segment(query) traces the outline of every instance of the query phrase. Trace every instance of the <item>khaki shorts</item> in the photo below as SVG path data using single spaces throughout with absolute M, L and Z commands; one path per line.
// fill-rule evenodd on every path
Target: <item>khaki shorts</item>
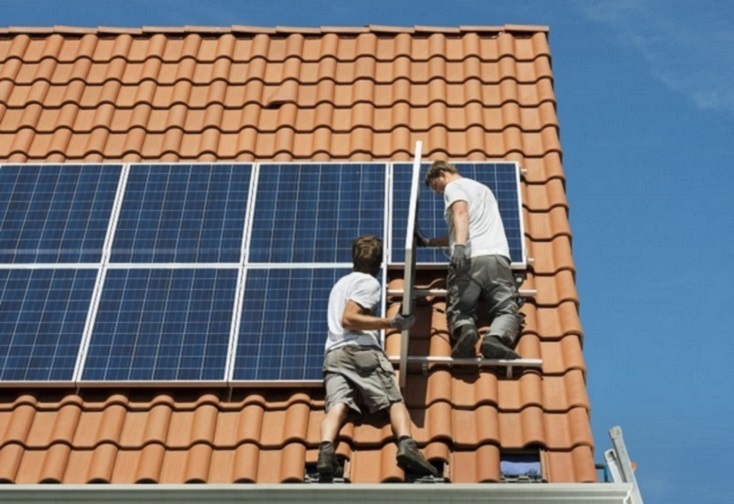
M 360 406 L 364 406 L 372 413 L 386 408 L 394 403 L 404 401 L 396 383 L 394 370 L 382 350 L 376 348 L 353 346 L 346 346 L 331 351 L 326 354 L 323 367 L 326 396 L 326 411 L 335 404 L 344 403 L 357 412 L 361 413 Z

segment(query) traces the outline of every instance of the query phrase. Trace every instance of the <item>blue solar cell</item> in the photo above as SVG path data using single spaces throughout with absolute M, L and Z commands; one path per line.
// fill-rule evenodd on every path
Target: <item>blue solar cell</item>
M 338 279 L 351 271 L 346 269 L 249 269 L 247 273 L 245 290 L 234 371 L 233 380 L 322 380 L 322 370 L 324 347 L 328 333 L 327 317 L 328 299 L 332 288 Z
M 227 357 L 238 271 L 234 269 L 145 269 L 123 270 L 111 269 L 107 273 L 81 380 L 130 381 L 223 380 Z
M 26 166 L 11 165 L 0 167 L 0 263 L 66 263 L 99 262 L 120 177 L 122 165 L 64 165 Z
M 482 183 L 491 189 L 497 200 L 510 250 L 512 263 L 524 263 L 523 242 L 518 201 L 519 195 L 516 179 L 516 165 L 511 163 L 455 163 L 456 167 L 461 175 Z M 412 165 L 405 163 L 394 164 L 393 181 L 393 203 L 392 262 L 399 263 L 404 261 L 405 239 L 410 191 L 410 178 Z M 430 165 L 424 162 L 421 166 L 420 189 L 418 207 L 418 227 L 426 237 L 435 237 L 447 234 L 447 227 L 444 218 L 444 201 L 442 196 L 435 195 L 424 183 L 426 173 Z M 441 249 L 428 249 L 422 248 L 417 251 L 417 263 L 448 263 L 447 252 Z
M 260 168 L 249 255 L 249 263 L 322 263 L 351 262 L 351 242 L 359 235 L 372 234 L 382 238 L 384 233 L 385 197 L 385 175 L 386 165 L 382 164 L 262 164 Z
M 131 166 L 112 249 L 111 261 L 136 263 L 157 262 L 239 262 L 240 258 L 252 165 L 248 164 L 215 165 L 135 165 Z
M 72 379 L 98 270 L 47 269 L 31 270 L 0 270 L 0 381 L 67 381 Z

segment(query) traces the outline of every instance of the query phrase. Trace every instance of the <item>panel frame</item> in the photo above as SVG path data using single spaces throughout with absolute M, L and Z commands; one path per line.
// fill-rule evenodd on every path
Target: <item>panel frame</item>
M 70 263 L 62 263 L 60 268 L 58 264 L 50 263 L 36 263 L 34 264 L 25 264 L 20 267 L 1 267 L 6 265 L 4 264 L 0 265 L 0 269 L 11 271 L 14 270 L 79 270 L 84 269 L 89 270 L 94 269 L 98 270 L 98 274 L 92 292 L 92 296 L 90 300 L 90 308 L 87 313 L 87 317 L 80 342 L 80 350 L 91 311 L 91 306 L 94 300 L 94 294 L 97 282 L 99 281 L 99 266 L 94 263 L 81 263 L 81 266 Z M 72 388 L 76 388 L 76 382 L 74 379 L 78 362 L 78 356 L 75 364 L 75 368 L 72 374 L 72 379 L 68 380 L 50 380 L 46 381 L 42 380 L 0 380 L 0 389 L 15 388 L 19 389 L 40 388 L 51 388 L 55 389 Z
M 175 388 L 194 387 L 226 388 L 228 384 L 224 372 L 222 380 L 83 380 L 84 363 L 81 364 L 75 386 L 79 388 L 107 388 L 111 387 L 144 388 L 154 386 Z M 180 269 L 197 270 L 214 269 L 233 270 L 238 269 L 238 279 L 240 263 L 109 263 L 105 269 L 105 273 L 110 270 L 162 270 L 166 269 L 171 270 Z M 93 329 L 94 319 L 92 325 L 84 356 L 85 362 L 91 340 L 91 333 Z M 101 284 L 94 316 L 96 318 L 99 303 L 104 285 Z M 228 340 L 228 352 L 231 338 L 231 325 L 230 327 L 230 336 Z M 225 359 L 225 373 L 229 354 Z
M 123 164 L 124 181 L 118 187 L 119 204 L 113 211 L 110 222 L 109 239 L 102 257 L 103 261 L 99 266 L 101 271 L 99 276 L 92 307 L 94 311 L 90 321 L 85 346 L 81 349 L 74 384 L 78 388 L 130 387 L 139 388 L 152 386 L 179 387 L 224 387 L 228 385 L 227 368 L 232 337 L 232 322 L 228 342 L 228 350 L 222 380 L 113 380 L 106 381 L 98 380 L 83 380 L 82 378 L 101 296 L 107 271 L 115 269 L 127 270 L 134 269 L 221 269 L 238 270 L 238 284 L 242 275 L 243 265 L 242 259 L 235 263 L 195 263 L 173 262 L 126 263 L 110 261 L 116 229 L 127 188 L 127 182 L 130 170 L 133 165 L 154 166 L 212 166 L 251 165 L 250 184 L 247 191 L 248 199 L 244 222 L 242 242 L 240 246 L 242 255 L 249 237 L 248 220 L 253 194 L 253 178 L 257 163 L 245 161 L 219 161 L 215 162 L 143 162 L 127 163 Z M 236 289 L 233 301 L 233 319 L 234 319 L 238 293 Z
M 86 359 L 91 337 L 91 333 L 95 323 L 97 312 L 102 290 L 106 276 L 106 269 L 105 265 L 109 262 L 111 248 L 126 188 L 127 180 L 130 164 L 124 164 L 121 174 L 121 178 L 118 184 L 118 192 L 116 196 L 106 238 L 104 245 L 96 284 L 94 289 L 81 346 L 79 352 L 73 378 L 74 383 L 79 383 Z
M 122 174 L 127 163 L 120 161 L 105 161 L 101 162 L 83 161 L 75 161 L 73 162 L 62 162 L 60 163 L 54 162 L 4 163 L 0 162 L 0 170 L 7 167 L 16 167 L 25 168 L 38 167 L 61 166 L 67 165 L 72 166 L 83 166 L 121 167 L 118 183 L 117 191 L 119 194 L 120 184 L 120 180 L 122 180 Z M 0 263 L 0 269 L 26 269 L 27 265 L 31 270 L 35 264 L 41 267 L 37 269 L 45 269 L 55 267 L 62 269 L 66 269 L 67 265 L 84 265 L 85 269 L 91 265 L 98 267 L 101 263 L 101 257 L 100 262 L 84 263 L 71 263 L 67 262 L 47 263 Z M 115 203 L 113 200 L 113 207 L 111 211 L 110 219 L 111 221 Z
M 84 340 L 93 306 L 94 298 L 102 269 L 101 262 L 85 263 L 71 263 L 67 262 L 51 263 L 0 263 L 0 269 L 6 270 L 65 269 L 96 269 L 98 273 L 90 304 L 77 358 L 71 380 L 27 381 L 0 381 L 0 389 L 9 388 L 18 388 L 22 389 L 33 388 L 73 388 L 77 387 L 75 378 Z M 121 167 L 118 183 L 117 190 L 110 217 L 110 221 L 105 239 L 106 245 L 115 209 L 115 205 L 120 192 L 120 186 L 126 163 L 119 161 L 92 162 L 76 161 L 72 163 L 57 163 L 53 162 L 43 163 L 36 162 L 32 163 L 0 163 L 0 170 L 5 167 L 42 167 L 66 165 L 81 166 L 100 166 Z
M 389 212 L 392 199 L 389 192 L 392 178 L 392 161 L 289 161 L 281 162 L 268 160 L 256 163 L 255 170 L 259 181 L 260 170 L 263 165 L 276 165 L 289 164 L 302 166 L 331 164 L 348 165 L 375 165 L 384 166 L 383 207 L 383 259 L 381 267 L 381 283 L 382 293 L 380 305 L 381 315 L 385 316 L 386 304 L 388 261 L 390 256 L 391 216 Z M 233 335 L 233 344 L 227 384 L 230 388 L 261 386 L 279 388 L 296 386 L 301 387 L 323 387 L 323 380 L 234 380 L 235 364 L 237 357 L 237 346 L 239 342 L 239 330 L 241 322 L 242 300 L 236 315 L 238 319 L 236 323 L 237 333 Z M 354 265 L 350 262 L 326 262 L 322 263 L 300 262 L 251 262 L 249 258 L 250 247 L 248 242 L 246 257 L 243 262 L 244 272 L 240 295 L 243 298 L 248 270 L 267 269 L 351 269 Z M 248 241 L 252 234 L 252 226 L 255 216 L 257 193 L 257 182 L 251 185 L 250 203 L 252 210 L 246 236 Z M 385 330 L 380 330 L 379 334 L 381 348 L 385 348 Z
M 249 258 L 249 248 L 252 232 L 260 165 L 267 164 L 322 165 L 327 164 L 381 165 L 385 166 L 383 238 L 384 252 L 381 275 L 383 294 L 381 298 L 381 315 L 386 316 L 388 270 L 404 268 L 404 263 L 392 262 L 393 240 L 393 224 L 392 220 L 393 202 L 394 166 L 410 161 L 377 160 L 360 162 L 334 160 L 316 161 L 231 161 L 204 161 L 168 162 L 160 161 L 127 163 L 119 161 L 61 163 L 0 163 L 0 169 L 4 166 L 54 166 L 66 164 L 97 166 L 122 166 L 101 260 L 97 263 L 10 263 L 0 264 L 0 269 L 96 269 L 98 273 L 72 381 L 44 381 L 0 382 L 0 388 L 14 387 L 18 388 L 59 387 L 63 388 L 124 387 L 128 388 L 157 386 L 176 387 L 233 387 L 265 385 L 269 387 L 322 386 L 322 380 L 237 381 L 232 379 L 241 322 L 241 310 L 248 270 L 253 269 L 291 269 L 295 267 L 328 268 L 352 268 L 352 263 L 250 263 Z M 238 269 L 238 281 L 233 302 L 233 317 L 223 380 L 209 381 L 184 380 L 178 381 L 87 381 L 81 380 L 107 270 L 112 269 Z M 180 165 L 184 166 L 209 165 L 251 165 L 251 175 L 241 249 L 240 262 L 233 263 L 109 263 L 111 250 L 122 204 L 127 188 L 127 177 L 132 165 Z M 526 270 L 529 263 L 525 233 L 521 169 L 518 162 L 501 159 L 488 161 L 452 160 L 456 164 L 514 164 L 523 263 L 512 263 L 513 270 Z M 445 267 L 447 263 L 417 263 L 417 269 Z M 380 343 L 385 349 L 385 330 L 380 332 Z M 406 355 L 405 362 L 428 358 L 411 357 Z M 398 362 L 391 356 L 391 361 Z

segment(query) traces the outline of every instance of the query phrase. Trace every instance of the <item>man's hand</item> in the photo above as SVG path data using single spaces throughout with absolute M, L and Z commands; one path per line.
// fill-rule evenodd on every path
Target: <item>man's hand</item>
M 414 231 L 414 237 L 418 246 L 425 247 L 430 247 L 431 245 L 431 239 L 428 238 L 416 227 Z
M 456 244 L 454 246 L 451 258 L 451 265 L 455 270 L 457 274 L 468 272 L 470 265 L 470 261 L 466 254 L 465 245 Z
M 412 314 L 408 316 L 405 316 L 399 313 L 390 319 L 389 324 L 391 328 L 397 329 L 401 331 L 406 330 L 413 326 L 415 319 L 415 315 Z

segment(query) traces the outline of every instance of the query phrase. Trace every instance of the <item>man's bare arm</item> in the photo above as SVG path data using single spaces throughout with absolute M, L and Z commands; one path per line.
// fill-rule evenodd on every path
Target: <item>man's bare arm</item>
M 448 234 L 446 234 L 441 236 L 429 239 L 428 244 L 429 247 L 448 247 L 449 243 L 449 238 Z
M 375 330 L 386 329 L 390 327 L 390 323 L 389 319 L 375 316 L 371 314 L 368 310 L 351 300 L 347 300 L 342 317 L 342 326 L 346 329 L 354 331 Z

